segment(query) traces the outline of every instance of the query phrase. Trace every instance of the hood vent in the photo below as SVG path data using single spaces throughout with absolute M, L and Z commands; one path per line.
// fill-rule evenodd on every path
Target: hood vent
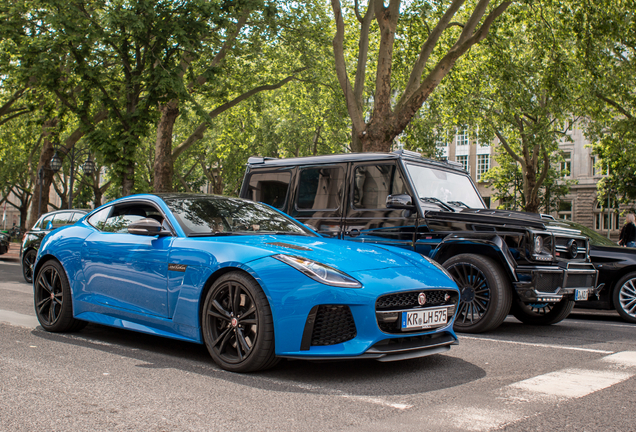
M 312 249 L 306 247 L 290 244 L 279 242 L 274 242 L 270 243 L 265 243 L 269 245 L 286 248 L 295 250 L 306 251 L 312 251 Z

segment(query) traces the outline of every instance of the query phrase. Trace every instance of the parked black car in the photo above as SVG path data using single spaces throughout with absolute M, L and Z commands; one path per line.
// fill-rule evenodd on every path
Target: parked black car
M 399 151 L 391 153 L 364 153 L 285 159 L 254 157 L 249 159 L 240 194 L 244 198 L 264 202 L 289 214 L 324 235 L 353 241 L 378 243 L 413 249 L 443 265 L 456 281 L 462 293 L 455 330 L 467 332 L 481 332 L 493 329 L 501 324 L 509 312 L 527 324 L 547 325 L 562 321 L 570 312 L 576 299 L 586 299 L 595 292 L 597 273 L 588 257 L 588 240 L 579 230 L 555 224 L 553 218 L 545 218 L 537 214 L 487 209 L 469 175 L 457 163 L 428 160 L 413 152 Z M 406 298 L 402 308 L 418 307 Z
M 578 229 L 590 238 L 590 258 L 598 272 L 598 283 L 603 284 L 597 296 L 591 297 L 586 301 L 576 302 L 576 307 L 594 309 L 604 309 L 608 310 L 615 309 L 624 320 L 636 324 L 636 248 L 628 248 L 622 247 L 591 229 L 576 223 L 565 221 L 559 221 L 568 227 Z
M 23 277 L 27 282 L 32 283 L 33 272 L 32 269 L 40 244 L 45 235 L 57 228 L 68 225 L 72 225 L 84 216 L 89 210 L 75 209 L 70 210 L 60 210 L 47 213 L 41 216 L 31 230 L 26 232 L 21 245 L 20 253 Z
M 8 252 L 10 243 L 10 237 L 9 235 L 4 233 L 0 233 L 0 255 Z

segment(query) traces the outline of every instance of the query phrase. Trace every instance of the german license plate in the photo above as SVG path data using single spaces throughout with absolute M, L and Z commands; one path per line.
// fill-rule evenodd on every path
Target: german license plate
M 588 299 L 588 289 L 576 289 L 575 292 L 575 301 L 583 301 Z
M 448 319 L 447 314 L 447 308 L 441 308 L 437 309 L 424 309 L 409 311 L 402 311 L 402 324 L 401 328 L 404 330 L 417 328 L 424 329 L 446 324 Z

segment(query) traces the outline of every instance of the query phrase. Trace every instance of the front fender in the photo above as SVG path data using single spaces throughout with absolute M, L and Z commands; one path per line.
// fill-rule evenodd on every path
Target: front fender
M 490 256 L 497 259 L 514 282 L 518 281 L 516 274 L 516 262 L 504 240 L 500 236 L 491 234 L 481 235 L 476 235 L 473 233 L 455 233 L 444 238 L 430 254 L 431 258 L 440 263 L 444 262 L 451 257 L 460 253 L 471 253 Z

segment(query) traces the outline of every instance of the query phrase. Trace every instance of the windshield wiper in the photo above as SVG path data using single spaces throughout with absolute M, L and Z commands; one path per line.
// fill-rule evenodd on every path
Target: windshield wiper
M 461 201 L 448 201 L 449 204 L 453 204 L 460 207 L 471 208 L 468 205 Z
M 452 212 L 456 211 L 455 210 L 447 204 L 439 199 L 434 197 L 420 197 L 420 201 L 421 200 L 428 203 L 432 203 L 437 205 L 440 207 Z

